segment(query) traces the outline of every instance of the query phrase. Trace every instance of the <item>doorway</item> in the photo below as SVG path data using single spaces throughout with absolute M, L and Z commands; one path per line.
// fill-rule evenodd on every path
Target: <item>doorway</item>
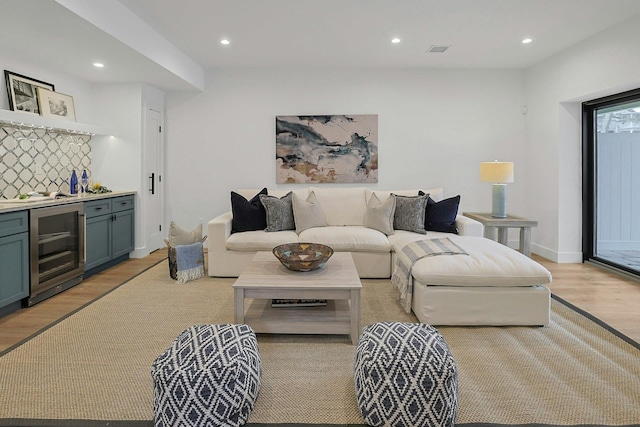
M 640 170 L 637 166 L 640 162 L 640 89 L 583 103 L 583 225 L 583 260 L 594 261 L 640 277 Z

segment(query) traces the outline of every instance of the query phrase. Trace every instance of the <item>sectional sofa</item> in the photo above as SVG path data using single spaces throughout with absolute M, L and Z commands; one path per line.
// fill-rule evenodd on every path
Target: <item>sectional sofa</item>
M 373 190 L 366 188 L 307 187 L 293 190 L 273 189 L 245 189 L 232 192 L 232 209 L 208 222 L 208 275 L 218 277 L 238 277 L 257 251 L 270 251 L 279 244 L 294 242 L 316 242 L 331 246 L 334 250 L 351 252 L 360 278 L 390 279 L 397 252 L 411 241 L 447 237 L 467 252 L 467 256 L 433 256 L 417 260 L 412 270 L 413 289 L 410 307 L 422 322 L 445 325 L 546 325 L 549 321 L 550 292 L 544 285 L 551 281 L 551 275 L 544 267 L 516 251 L 483 237 L 483 225 L 457 213 L 459 197 L 444 198 L 443 188 L 389 191 Z

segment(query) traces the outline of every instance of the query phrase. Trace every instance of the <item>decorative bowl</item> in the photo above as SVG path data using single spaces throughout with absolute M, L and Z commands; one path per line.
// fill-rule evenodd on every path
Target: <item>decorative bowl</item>
M 305 272 L 315 270 L 323 266 L 332 255 L 334 251 L 330 246 L 317 243 L 307 243 L 301 242 L 299 243 L 293 243 L 283 244 L 275 247 L 272 252 L 281 263 L 287 268 L 293 271 L 298 271 Z

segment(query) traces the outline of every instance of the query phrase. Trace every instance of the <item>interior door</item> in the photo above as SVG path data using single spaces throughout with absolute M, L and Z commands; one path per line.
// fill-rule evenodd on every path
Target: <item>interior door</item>
M 163 142 L 161 128 L 161 113 L 151 109 L 147 109 L 146 113 L 145 153 L 146 177 L 147 187 L 142 196 L 144 205 L 145 225 L 145 239 L 147 248 L 152 252 L 157 249 L 165 247 L 162 226 L 164 222 L 163 189 L 164 188 L 162 180 L 163 170 L 162 153 Z

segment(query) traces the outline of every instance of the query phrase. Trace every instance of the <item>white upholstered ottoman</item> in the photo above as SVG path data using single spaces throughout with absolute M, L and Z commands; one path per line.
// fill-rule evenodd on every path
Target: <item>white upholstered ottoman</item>
M 469 255 L 443 255 L 426 257 L 416 261 L 412 269 L 413 289 L 411 308 L 421 322 L 436 325 L 534 325 L 543 326 L 549 324 L 550 310 L 550 291 L 545 285 L 552 281 L 551 273 L 541 265 L 528 257 L 508 247 L 486 238 L 480 237 L 449 235 L 449 239 L 466 251 Z

